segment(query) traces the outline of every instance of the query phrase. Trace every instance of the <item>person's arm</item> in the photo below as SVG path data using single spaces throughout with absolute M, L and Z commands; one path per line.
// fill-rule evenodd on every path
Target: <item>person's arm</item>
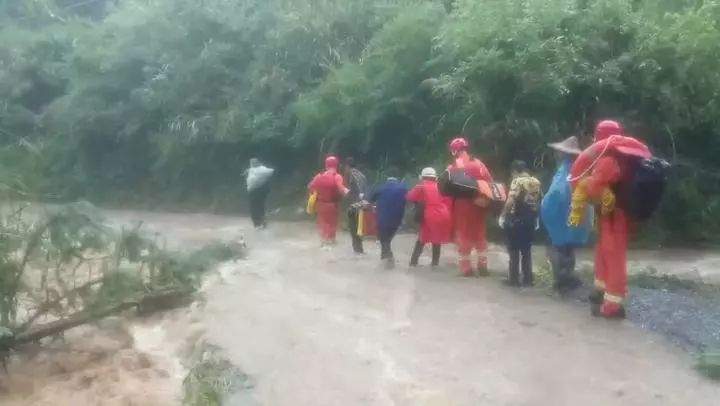
M 410 202 L 421 202 L 423 198 L 423 189 L 421 185 L 417 185 L 409 191 L 406 195 L 406 200 Z
M 367 180 L 364 174 L 360 173 L 362 172 L 357 171 L 358 175 L 356 179 L 356 181 L 358 189 L 359 197 L 363 200 L 364 200 L 368 191 L 367 190 Z
M 620 166 L 616 158 L 611 156 L 605 156 L 599 160 L 593 169 L 590 175 L 579 181 L 572 195 L 571 208 L 568 220 L 568 224 L 575 227 L 579 227 L 583 222 L 587 204 L 589 201 L 601 204 L 601 214 L 608 214 L 614 210 L 615 202 L 615 196 L 611 188 L 612 185 L 620 180 L 622 175 Z
M 597 200 L 601 198 L 604 192 L 604 190 L 621 179 L 621 168 L 616 158 L 611 156 L 605 156 L 599 160 L 593 169 L 591 175 L 585 180 L 585 189 L 589 198 L 593 200 Z
M 490 172 L 484 163 L 480 162 L 480 167 L 481 179 L 485 180 L 490 183 L 494 182 L 493 181 L 493 178 Z
M 505 218 L 507 213 L 511 210 L 514 205 L 517 198 L 521 191 L 521 185 L 518 179 L 514 179 L 511 183 L 510 190 L 509 190 L 507 198 L 500 215 L 500 218 Z
M 349 189 L 345 186 L 344 181 L 341 175 L 340 174 L 336 174 L 335 178 L 335 182 L 339 192 L 340 192 L 343 197 L 349 193 Z
M 311 193 L 316 192 L 317 183 L 319 176 L 320 175 L 316 175 L 307 186 L 309 192 Z

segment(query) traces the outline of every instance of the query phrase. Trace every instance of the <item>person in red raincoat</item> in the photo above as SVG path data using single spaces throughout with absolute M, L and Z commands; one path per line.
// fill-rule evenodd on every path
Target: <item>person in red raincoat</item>
M 477 271 L 480 276 L 488 276 L 486 225 L 487 208 L 480 204 L 480 199 L 470 198 L 455 198 L 452 211 L 454 234 L 459 256 L 459 266 L 461 273 L 465 276 L 472 276 L 473 272 L 471 254 L 474 249 L 477 253 Z M 448 171 L 463 169 L 468 176 L 476 180 L 491 183 L 493 178 L 485 165 L 479 160 L 471 157 L 468 152 L 469 144 L 465 138 L 456 138 L 450 142 L 450 151 L 454 159 L 453 164 L 449 166 Z
M 316 207 L 317 219 L 317 224 L 323 246 L 327 246 L 334 245 L 336 241 L 336 234 L 338 223 L 339 204 L 343 196 L 347 194 L 348 190 L 345 186 L 342 176 L 338 172 L 339 160 L 333 156 L 328 156 L 325 161 L 325 171 L 315 176 L 308 186 L 310 193 L 317 193 Z
M 594 142 L 576 161 L 571 171 L 571 179 L 574 188 L 569 223 L 572 227 L 581 224 L 586 201 L 595 202 L 598 206 L 598 228 L 599 233 L 595 256 L 595 291 L 590 297 L 593 314 L 608 318 L 625 318 L 623 301 L 627 293 L 627 266 L 626 262 L 628 238 L 631 222 L 624 205 L 625 198 L 622 185 L 631 180 L 632 172 L 628 165 L 633 157 L 647 158 L 651 156 L 649 149 L 634 138 L 623 136 L 623 127 L 615 121 L 606 120 L 599 123 L 595 129 Z
M 416 203 L 422 207 L 421 229 L 410 260 L 410 266 L 417 266 L 419 259 L 426 244 L 432 244 L 432 260 L 431 265 L 434 267 L 438 266 L 441 252 L 441 244 L 449 243 L 452 238 L 452 223 L 451 210 L 452 200 L 440 194 L 438 188 L 436 172 L 434 168 L 424 168 L 421 173 L 421 182 L 408 192 L 406 197 L 407 201 Z

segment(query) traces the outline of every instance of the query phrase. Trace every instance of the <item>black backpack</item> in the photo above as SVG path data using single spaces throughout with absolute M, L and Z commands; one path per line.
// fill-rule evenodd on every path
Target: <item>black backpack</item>
M 669 170 L 671 165 L 666 161 L 659 158 L 653 157 L 646 159 L 639 159 L 633 163 L 633 175 L 626 187 L 626 208 L 630 216 L 635 220 L 644 221 L 649 219 L 656 210 L 660 204 L 667 180 Z
M 438 184 L 439 190 L 442 195 L 457 198 L 473 198 L 477 195 L 478 191 L 477 181 L 475 180 L 466 173 L 464 169 L 458 168 L 447 170 L 442 173 L 438 179 Z

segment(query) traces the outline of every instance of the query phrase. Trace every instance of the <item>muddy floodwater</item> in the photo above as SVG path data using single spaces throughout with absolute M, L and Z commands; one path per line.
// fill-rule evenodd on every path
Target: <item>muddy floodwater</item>
M 9 386 L 2 389 L 18 395 L 1 404 L 106 405 L 168 405 L 180 403 L 180 384 L 186 371 L 182 362 L 193 345 L 200 340 L 219 346 L 230 361 L 250 377 L 253 384 L 231 398 L 230 404 L 245 405 L 677 405 L 717 405 L 720 387 L 693 371 L 691 355 L 662 333 L 646 329 L 636 320 L 612 322 L 592 318 L 584 305 L 550 296 L 543 289 L 511 290 L 500 283 L 507 256 L 495 245 L 490 255 L 492 278 L 457 278 L 454 265 L 455 253 L 450 246 L 443 253 L 442 266 L 435 272 L 424 266 L 409 271 L 406 264 L 414 236 L 401 234 L 394 246 L 399 265 L 393 271 L 380 267 L 378 246 L 367 241 L 367 256 L 353 256 L 344 235 L 334 251 L 321 251 L 311 223 L 276 223 L 263 232 L 252 231 L 246 219 L 233 217 L 122 211 L 107 211 L 108 218 L 118 225 L 143 220 L 147 229 L 164 233 L 170 245 L 194 248 L 214 239 L 235 240 L 244 235 L 250 250 L 246 260 L 222 264 L 205 282 L 203 302 L 146 320 L 109 323 L 123 340 L 107 345 L 104 356 L 58 374 L 38 374 L 40 385 L 27 383 L 23 391 Z M 672 273 L 694 272 L 704 278 L 718 277 L 718 254 L 674 251 L 675 255 L 639 252 L 632 256 L 634 270 L 645 265 Z M 29 358 L 16 363 L 17 372 L 44 365 Z M 76 332 L 81 343 L 84 332 Z

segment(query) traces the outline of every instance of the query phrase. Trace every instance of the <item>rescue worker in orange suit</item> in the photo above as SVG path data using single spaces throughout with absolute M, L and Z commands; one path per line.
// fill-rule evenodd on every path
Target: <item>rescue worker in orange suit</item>
M 349 191 L 345 186 L 343 178 L 338 172 L 339 160 L 333 156 L 328 156 L 325 161 L 325 171 L 315 176 L 308 186 L 310 193 L 317 193 L 316 209 L 317 215 L 317 224 L 323 247 L 328 247 L 334 245 L 336 241 L 336 235 L 340 202 Z
M 489 276 L 486 252 L 487 248 L 486 225 L 487 208 L 479 204 L 478 199 L 470 198 L 455 198 L 452 211 L 455 242 L 458 250 L 460 272 L 465 276 L 473 276 L 472 257 L 473 250 L 477 251 L 477 271 L 479 276 Z M 449 166 L 448 171 L 463 169 L 468 176 L 477 181 L 492 182 L 492 176 L 486 167 L 481 161 L 470 156 L 468 151 L 470 143 L 464 138 L 457 138 L 452 140 L 449 146 L 454 162 Z
M 586 150 L 574 164 L 571 174 L 574 187 L 569 222 L 570 226 L 579 226 L 583 221 L 582 217 L 587 201 L 594 202 L 598 206 L 598 238 L 595 257 L 595 289 L 590 298 L 593 314 L 607 318 L 625 318 L 625 311 L 623 301 L 627 293 L 627 266 L 626 261 L 628 236 L 631 223 L 623 203 L 622 189 L 619 185 L 630 181 L 629 156 L 649 156 L 649 151 L 645 145 L 634 139 L 623 136 L 624 131 L 621 125 L 614 121 L 605 120 L 596 125 L 594 136 L 595 143 Z M 632 142 L 632 147 L 617 146 L 625 142 Z

